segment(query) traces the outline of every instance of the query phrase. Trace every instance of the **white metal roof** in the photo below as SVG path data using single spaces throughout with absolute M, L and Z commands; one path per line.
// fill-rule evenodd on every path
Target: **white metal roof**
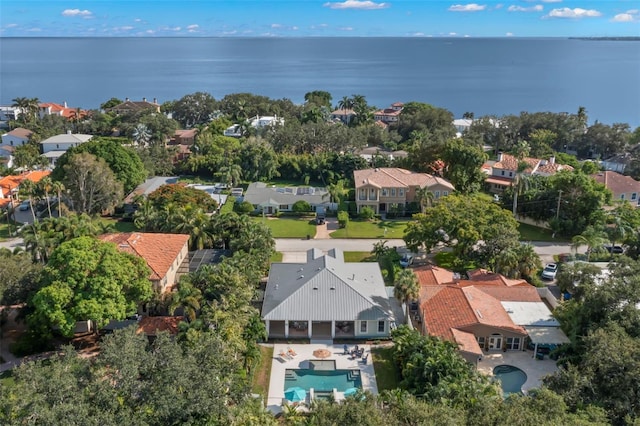
M 527 332 L 529 337 L 534 344 L 562 344 L 570 342 L 568 338 L 564 333 L 559 327 L 528 327 L 524 327 Z
M 502 301 L 501 303 L 505 310 L 509 315 L 512 321 L 516 324 L 522 326 L 546 326 L 557 327 L 561 324 L 553 317 L 551 312 L 545 304 L 544 302 L 526 302 Z

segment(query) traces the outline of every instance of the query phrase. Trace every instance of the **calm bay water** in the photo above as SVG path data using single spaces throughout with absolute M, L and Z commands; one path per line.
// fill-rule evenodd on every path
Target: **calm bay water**
M 332 94 L 335 103 L 344 95 L 363 94 L 371 105 L 382 107 L 396 101 L 420 101 L 448 109 L 458 117 L 468 110 L 480 115 L 518 114 L 522 111 L 576 112 L 579 106 L 586 107 L 591 124 L 596 120 L 604 123 L 625 122 L 634 127 L 640 125 L 640 41 L 594 41 L 563 39 L 377 38 L 17 38 L 0 38 L 0 103 L 9 105 L 14 97 L 38 97 L 41 101 L 66 102 L 73 107 L 94 108 L 111 97 L 168 101 L 198 91 L 207 91 L 218 99 L 229 93 L 248 92 L 302 103 L 305 92 L 324 89 Z

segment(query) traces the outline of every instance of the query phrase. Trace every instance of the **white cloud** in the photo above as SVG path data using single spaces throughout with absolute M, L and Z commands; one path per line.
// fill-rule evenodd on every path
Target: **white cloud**
M 86 10 L 74 9 L 67 9 L 60 13 L 64 16 L 71 17 L 81 16 L 79 17 L 90 17 L 93 15 L 91 11 L 84 9 Z
M 34 27 L 26 30 L 29 32 L 41 32 L 42 30 L 42 29 L 38 27 Z
M 237 30 L 231 30 L 229 31 L 223 31 L 222 34 L 225 35 L 234 35 L 238 33 Z
M 8 24 L 3 27 L 7 28 L 14 28 L 18 27 L 18 24 L 14 23 L 10 23 L 12 24 Z
M 447 34 L 450 36 L 457 36 L 457 33 L 455 32 L 451 32 Z
M 341 31 L 353 31 L 353 27 L 338 27 L 337 29 Z
M 328 24 L 324 23 L 321 23 L 323 24 L 315 25 L 310 26 L 310 29 L 324 29 L 328 27 Z
M 155 30 L 152 30 L 150 29 L 145 32 L 148 34 L 155 34 Z
M 505 35 L 505 36 L 510 37 L 514 36 L 515 35 L 511 32 L 507 32 Z
M 384 9 L 389 7 L 392 5 L 389 3 L 378 3 L 368 0 L 347 0 L 343 2 L 327 2 L 322 5 L 332 9 L 350 9 L 371 10 Z
M 123 26 L 119 27 L 114 27 L 113 30 L 116 31 L 130 31 L 134 29 L 134 27 L 132 26 Z
M 486 9 L 486 5 L 480 5 L 473 3 L 464 5 L 459 4 L 455 5 L 451 5 L 448 9 L 449 11 L 458 12 L 472 12 L 481 11 Z
M 199 25 L 197 24 L 191 24 L 186 27 L 187 30 L 197 30 L 199 27 Z
M 281 24 L 273 23 L 275 24 L 271 24 L 271 28 L 275 28 L 274 29 L 278 28 L 282 28 L 282 25 Z
M 613 22 L 636 22 L 640 21 L 640 18 L 639 11 L 635 9 L 633 9 L 625 12 L 626 13 L 621 13 L 614 16 L 611 20 Z
M 531 7 L 524 7 L 513 5 L 506 9 L 510 12 L 538 12 L 543 11 L 544 7 L 544 6 L 540 5 L 536 5 Z
M 291 30 L 296 31 L 300 28 L 297 26 L 293 26 L 292 25 Z
M 551 10 L 549 14 L 545 17 L 552 18 L 565 18 L 578 19 L 588 17 L 601 17 L 602 13 L 594 9 L 589 9 L 575 8 L 573 9 L 564 7 L 566 8 L 555 9 Z
M 497 10 L 502 9 L 503 5 L 504 4 L 496 4 L 493 8 Z
M 561 0 L 527 0 L 530 1 L 539 1 L 543 3 L 559 3 L 563 1 Z
M 134 22 L 142 22 L 142 19 L 138 18 L 134 19 Z

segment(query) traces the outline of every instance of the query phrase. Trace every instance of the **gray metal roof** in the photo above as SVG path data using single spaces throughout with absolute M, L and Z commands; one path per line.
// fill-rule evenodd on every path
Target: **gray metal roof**
M 269 274 L 262 311 L 262 315 L 265 320 L 318 321 L 393 320 L 393 314 L 378 263 L 344 263 L 342 250 L 334 249 L 326 255 L 319 256 L 319 251 L 313 249 L 308 251 L 308 263 L 273 263 Z
M 265 204 L 276 205 L 291 205 L 300 200 L 306 201 L 312 205 L 328 205 L 330 201 L 328 193 L 325 188 L 301 187 L 286 187 L 288 188 L 268 186 L 263 182 L 254 182 L 249 185 L 243 199 L 254 205 L 261 205 Z

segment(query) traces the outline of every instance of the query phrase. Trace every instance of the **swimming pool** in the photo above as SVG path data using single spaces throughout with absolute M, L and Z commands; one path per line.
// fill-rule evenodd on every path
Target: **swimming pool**
M 362 388 L 362 383 L 360 374 L 360 370 L 321 370 L 299 369 L 287 369 L 285 373 L 285 389 L 297 386 L 307 390 L 312 388 L 316 391 L 321 392 L 330 392 L 335 388 L 337 391 L 342 392 L 349 388 Z
M 494 368 L 493 373 L 495 377 L 499 379 L 502 387 L 504 396 L 506 397 L 512 393 L 522 393 L 522 385 L 527 381 L 527 376 L 525 372 L 518 368 L 510 365 L 499 365 Z

